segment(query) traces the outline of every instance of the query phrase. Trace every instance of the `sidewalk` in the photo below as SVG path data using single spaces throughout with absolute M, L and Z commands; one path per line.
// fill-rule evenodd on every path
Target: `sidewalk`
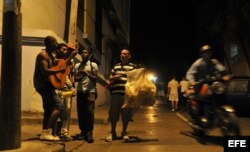
M 43 113 L 22 112 L 21 121 L 22 119 L 22 124 L 42 124 L 43 114 Z M 109 105 L 103 105 L 95 107 L 95 123 L 98 124 L 102 124 L 106 123 L 108 116 Z M 76 111 L 72 111 L 71 114 L 71 122 L 69 123 L 73 124 L 71 125 L 78 124 L 77 116 L 77 112 Z
M 39 138 L 39 134 L 42 130 L 41 126 L 43 118 L 43 113 L 25 112 L 23 110 L 21 117 L 22 124 L 21 129 L 21 148 L 13 150 L 6 150 L 3 152 L 55 152 L 65 152 L 65 143 L 63 142 L 56 142 L 40 141 Z M 103 124 L 107 123 L 109 105 L 105 105 L 101 106 L 97 106 L 95 110 L 95 123 L 98 124 Z M 71 125 L 77 125 L 78 123 L 77 117 L 77 113 L 72 111 L 71 116 Z

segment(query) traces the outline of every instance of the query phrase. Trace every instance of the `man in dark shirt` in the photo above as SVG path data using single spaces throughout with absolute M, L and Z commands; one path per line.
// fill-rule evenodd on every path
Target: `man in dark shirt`
M 67 117 L 66 109 L 57 93 L 55 91 L 56 89 L 52 84 L 49 79 L 49 76 L 61 72 L 65 72 L 66 68 L 66 66 L 61 67 L 63 68 L 58 69 L 52 68 L 56 64 L 58 60 L 55 56 L 56 49 L 58 44 L 56 39 L 55 38 L 51 36 L 47 36 L 44 40 L 45 46 L 46 48 L 39 53 L 36 58 L 34 74 L 33 80 L 36 91 L 41 95 L 42 99 L 44 112 L 43 125 L 43 130 L 40 137 L 41 140 L 57 141 L 61 139 L 60 138 L 52 135 L 52 132 L 57 120 L 60 117 L 64 121 Z M 73 51 L 70 57 L 75 55 L 77 51 Z

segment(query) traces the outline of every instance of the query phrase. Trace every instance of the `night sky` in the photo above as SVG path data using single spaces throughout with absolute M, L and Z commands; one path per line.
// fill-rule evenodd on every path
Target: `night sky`
M 134 62 L 140 63 L 153 70 L 156 72 L 160 80 L 164 82 L 169 80 L 171 76 L 175 75 L 180 78 L 185 75 L 186 70 L 194 60 L 198 58 L 198 50 L 199 46 L 197 26 L 196 11 L 194 4 L 186 1 L 180 1 L 176 0 L 174 1 L 152 0 L 131 0 L 131 29 L 130 46 L 132 51 L 133 57 Z

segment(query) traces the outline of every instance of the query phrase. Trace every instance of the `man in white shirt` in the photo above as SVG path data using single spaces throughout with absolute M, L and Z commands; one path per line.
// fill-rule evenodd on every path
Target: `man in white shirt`
M 168 87 L 168 93 L 169 101 L 171 102 L 171 106 L 173 112 L 174 111 L 178 109 L 178 101 L 179 103 L 178 90 L 179 84 L 175 77 L 173 77 L 173 78 L 170 82 L 169 80 Z

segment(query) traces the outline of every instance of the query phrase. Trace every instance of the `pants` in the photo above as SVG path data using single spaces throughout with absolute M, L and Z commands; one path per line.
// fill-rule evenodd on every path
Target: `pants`
M 81 134 L 86 134 L 84 133 L 92 132 L 94 128 L 94 117 L 95 101 L 96 97 L 95 93 L 87 93 L 77 92 L 77 109 L 78 121 L 79 129 L 81 130 Z
M 56 92 L 52 89 L 45 88 L 43 89 L 37 89 L 37 92 L 41 95 L 42 99 L 44 112 L 43 125 L 43 129 L 45 129 L 48 124 L 48 122 L 52 113 L 54 109 L 56 109 L 60 110 L 61 114 L 60 115 L 60 119 L 62 120 L 66 120 L 67 118 L 67 112 L 66 108 L 63 103 L 62 101 Z
M 180 95 L 180 103 L 179 103 L 181 108 L 186 109 L 187 100 L 185 96 L 184 97 L 185 93 L 183 92 L 181 92 Z
M 109 118 L 111 122 L 111 131 L 114 133 L 116 129 L 116 124 L 119 119 L 120 115 L 121 114 L 123 126 L 123 132 L 127 132 L 126 131 L 128 124 L 128 123 L 132 118 L 134 112 L 134 108 L 121 108 L 124 103 L 124 97 L 126 97 L 122 94 L 112 94 L 111 96 L 111 100 L 109 114 Z

